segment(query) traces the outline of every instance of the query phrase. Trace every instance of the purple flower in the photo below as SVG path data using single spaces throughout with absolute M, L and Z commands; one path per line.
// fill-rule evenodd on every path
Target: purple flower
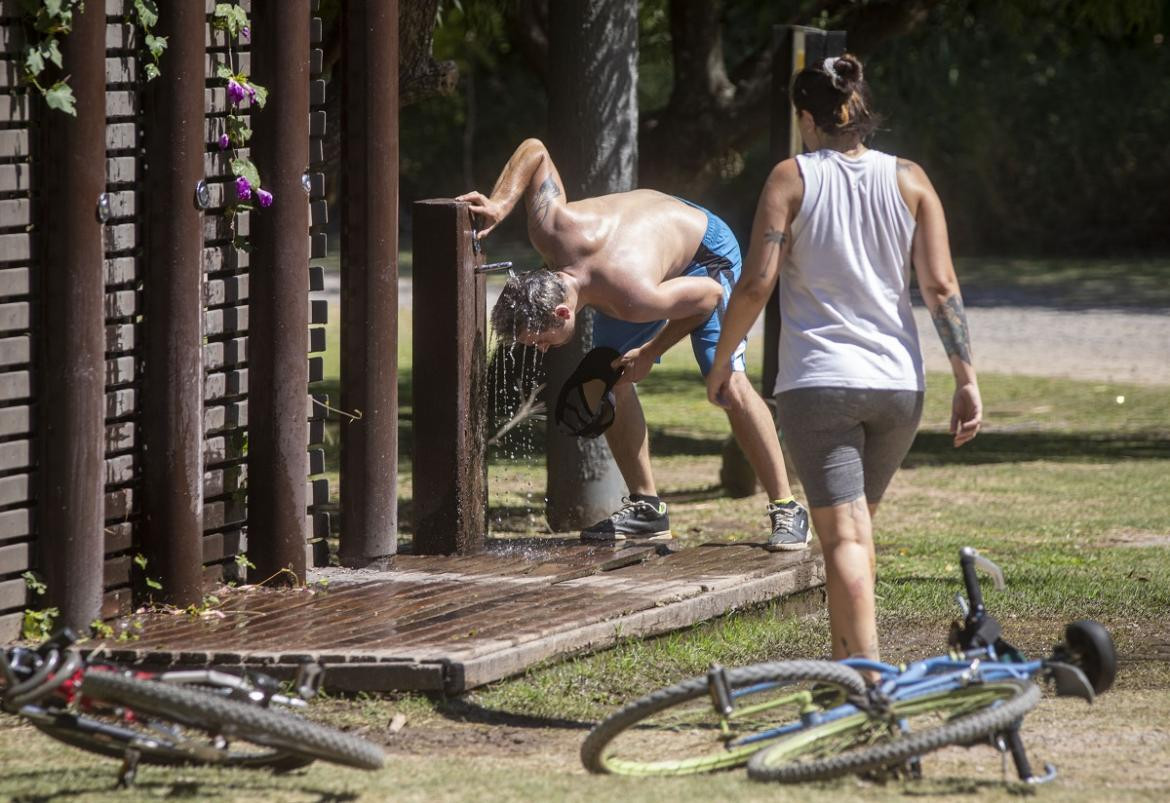
M 229 137 L 227 133 L 222 133 L 218 139 L 218 145 L 221 150 L 226 150 L 230 145 L 230 141 Z
M 263 189 L 257 189 L 257 196 L 261 207 L 269 207 L 273 201 L 273 195 L 269 192 Z
M 232 104 L 237 105 L 242 102 L 248 92 L 243 85 L 233 79 L 229 79 L 227 86 L 228 98 Z
M 249 84 L 245 87 L 245 91 L 247 92 L 250 102 L 254 103 L 256 100 L 257 92 L 255 88 Z
M 246 40 L 250 40 L 250 36 L 251 32 L 249 26 L 243 26 L 240 32 L 241 36 Z
M 252 192 L 252 188 L 248 180 L 245 176 L 238 176 L 235 183 L 237 198 L 240 200 L 247 200 L 251 198 Z

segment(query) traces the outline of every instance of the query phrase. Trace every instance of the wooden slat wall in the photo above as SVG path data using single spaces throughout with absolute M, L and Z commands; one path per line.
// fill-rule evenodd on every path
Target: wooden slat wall
M 37 238 L 35 226 L 37 116 L 31 113 L 32 101 L 19 84 L 19 62 L 23 36 L 17 3 L 0 3 L 0 484 L 0 642 L 18 636 L 23 609 L 36 605 L 19 575 L 38 566 L 35 524 L 36 413 L 34 336 L 37 314 Z M 142 196 L 140 81 L 144 69 L 134 48 L 135 32 L 125 23 L 128 0 L 98 0 L 104 3 L 107 24 L 106 93 L 107 190 L 111 213 L 103 239 L 106 292 L 106 513 L 105 616 L 125 612 L 131 604 L 131 570 L 138 547 L 140 476 L 141 316 L 145 262 L 139 216 L 146 203 Z M 228 158 L 216 145 L 228 104 L 225 90 L 214 77 L 215 66 L 229 53 L 225 36 L 206 26 L 205 175 L 213 198 L 204 223 L 205 313 L 205 502 L 204 565 L 208 584 L 240 576 L 235 556 L 246 551 L 248 327 L 248 256 L 231 246 L 230 232 L 218 212 L 235 193 Z M 323 177 L 324 83 L 321 73 L 320 20 L 314 20 L 311 139 L 312 257 L 324 257 L 326 214 Z M 306 406 L 310 450 L 309 511 L 316 536 L 328 535 L 328 486 L 323 477 L 324 410 L 310 400 Z M 312 352 L 324 351 L 327 302 L 319 295 L 310 300 Z M 247 41 L 230 50 L 235 68 L 251 69 Z M 310 379 L 321 379 L 322 357 L 310 356 Z M 313 290 L 323 290 L 321 269 L 314 268 Z M 237 220 L 238 233 L 248 235 L 248 214 Z M 216 0 L 204 0 L 209 16 Z
M 139 417 L 142 366 L 140 326 L 144 272 L 142 232 L 139 222 L 142 170 L 140 147 L 140 91 L 136 80 L 140 69 L 125 11 L 128 0 L 105 0 L 107 20 L 106 87 L 107 120 L 106 125 L 107 186 L 111 215 L 103 231 L 106 284 L 106 452 L 105 594 L 102 614 L 107 617 L 127 612 L 131 605 L 130 568 L 138 546 L 139 501 L 141 494 L 141 453 Z
M 248 347 L 248 254 L 231 246 L 231 229 L 220 213 L 235 197 L 229 151 L 220 151 L 216 142 L 223 131 L 229 103 L 222 82 L 214 80 L 217 65 L 227 59 L 234 70 L 251 70 L 247 41 L 236 42 L 229 49 L 226 35 L 207 26 L 208 53 L 205 65 L 207 81 L 205 123 L 207 150 L 204 174 L 213 199 L 204 219 L 205 295 L 205 407 L 204 560 L 210 578 L 235 579 L 241 575 L 234 558 L 246 550 L 246 482 Z M 249 233 L 249 213 L 243 213 L 235 223 L 241 237 Z M 215 0 L 207 0 L 207 10 L 210 15 Z M 250 11 L 251 3 L 241 3 Z
M 324 189 L 324 138 L 326 130 L 325 96 L 326 88 L 324 77 L 320 72 L 323 64 L 323 55 L 320 49 L 323 26 L 320 17 L 314 16 L 309 27 L 312 52 L 310 84 L 310 166 L 309 171 L 311 259 L 321 259 L 327 256 L 327 233 L 328 215 Z M 310 383 L 323 380 L 324 358 L 318 354 L 326 348 L 326 328 L 322 324 L 327 323 L 328 305 L 324 295 L 324 267 L 311 267 L 310 286 L 313 307 L 311 311 L 309 372 Z M 307 565 L 328 565 L 328 549 L 324 539 L 330 534 L 330 513 L 328 479 L 318 476 L 313 479 L 308 500 L 308 511 L 312 524 L 309 530 L 313 545 L 308 555 Z M 309 473 L 311 478 L 325 471 L 324 434 L 325 409 L 312 402 L 310 396 L 309 413 Z M 312 13 L 317 14 L 317 5 L 314 1 Z
M 4 48 L 0 63 L 0 642 L 19 635 L 24 608 L 37 604 L 20 575 L 35 565 L 35 471 L 38 442 L 35 436 L 35 354 L 32 335 L 38 311 L 38 270 L 34 264 L 36 243 L 33 221 L 32 191 L 35 171 L 31 152 L 36 139 L 30 120 L 30 99 L 19 89 L 19 55 L 24 39 L 20 21 L 13 18 L 16 4 L 3 3 L 0 36 Z

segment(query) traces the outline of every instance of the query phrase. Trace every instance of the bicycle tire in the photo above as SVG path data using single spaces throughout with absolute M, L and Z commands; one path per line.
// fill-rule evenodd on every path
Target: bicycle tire
M 262 708 L 218 697 L 190 688 L 134 678 L 111 672 L 89 672 L 82 678 L 81 691 L 83 695 L 107 702 L 123 705 L 132 710 L 230 737 L 234 737 L 304 757 L 324 760 L 352 767 L 371 770 L 382 768 L 384 751 L 368 741 L 286 712 Z
M 614 744 L 619 737 L 637 730 L 640 723 L 646 732 L 653 727 L 646 722 L 655 715 L 708 697 L 709 689 L 707 675 L 694 677 L 664 688 L 631 702 L 596 725 L 587 736 L 581 747 L 581 761 L 590 772 L 648 777 L 687 775 L 742 766 L 766 741 L 752 742 L 729 748 L 711 729 L 714 723 L 706 726 L 709 732 L 699 734 L 694 754 L 668 759 L 652 756 L 642 759 L 619 756 Z M 765 663 L 725 670 L 728 686 L 746 696 L 754 685 L 777 683 L 786 684 L 805 683 L 822 685 L 817 695 L 830 707 L 843 703 L 850 694 L 864 694 L 865 681 L 855 670 L 842 664 L 826 661 L 788 661 Z M 799 710 L 780 717 L 770 717 L 757 731 L 798 720 Z M 711 720 L 721 719 L 711 704 L 695 705 L 695 717 L 702 715 Z M 651 753 L 663 745 L 652 745 L 644 749 Z M 664 722 L 662 731 L 671 730 Z
M 970 746 L 986 737 L 1005 730 L 1020 719 L 1040 701 L 1040 688 L 1030 681 L 1010 680 L 979 684 L 894 702 L 887 713 L 879 714 L 865 711 L 804 730 L 762 749 L 748 760 L 748 775 L 755 780 L 794 783 L 829 779 L 856 773 L 895 766 L 948 745 Z M 900 714 L 937 712 L 965 702 L 967 709 L 976 704 L 976 709 L 936 726 L 902 735 L 887 728 L 890 719 Z M 829 747 L 830 754 L 804 762 L 798 760 L 819 747 Z M 828 741 L 841 737 L 853 740 L 852 744 L 828 745 Z
M 105 722 L 91 716 L 59 712 L 23 713 L 32 725 L 46 735 L 69 746 L 111 758 L 123 758 L 130 749 L 138 751 L 140 762 L 163 766 L 185 766 L 207 764 L 284 772 L 300 768 L 312 763 L 313 759 L 268 748 L 254 752 L 233 749 L 229 746 L 197 748 L 189 739 L 180 737 L 172 739 L 164 732 L 149 732 L 117 723 Z

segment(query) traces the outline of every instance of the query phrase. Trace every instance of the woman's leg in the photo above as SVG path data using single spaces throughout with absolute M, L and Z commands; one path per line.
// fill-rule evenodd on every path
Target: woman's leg
M 860 656 L 877 660 L 879 656 L 874 593 L 875 575 L 875 561 L 871 509 L 862 496 L 852 501 L 827 507 L 811 507 L 810 513 L 824 555 L 833 659 Z

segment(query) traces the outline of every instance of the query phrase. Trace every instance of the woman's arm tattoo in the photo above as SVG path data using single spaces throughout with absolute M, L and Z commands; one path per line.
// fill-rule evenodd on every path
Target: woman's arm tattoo
M 553 200 L 562 193 L 551 175 L 544 180 L 537 190 L 530 204 L 530 213 L 534 222 L 538 225 L 542 224 L 547 215 Z
M 940 304 L 932 314 L 932 319 L 948 358 L 956 356 L 963 362 L 969 365 L 972 363 L 968 325 L 962 300 L 960 296 L 956 294 Z
M 773 260 L 778 258 L 783 252 L 784 245 L 789 239 L 788 234 L 784 231 L 773 229 L 770 229 L 762 236 L 767 245 L 766 257 L 764 261 L 764 272 L 766 273 Z

